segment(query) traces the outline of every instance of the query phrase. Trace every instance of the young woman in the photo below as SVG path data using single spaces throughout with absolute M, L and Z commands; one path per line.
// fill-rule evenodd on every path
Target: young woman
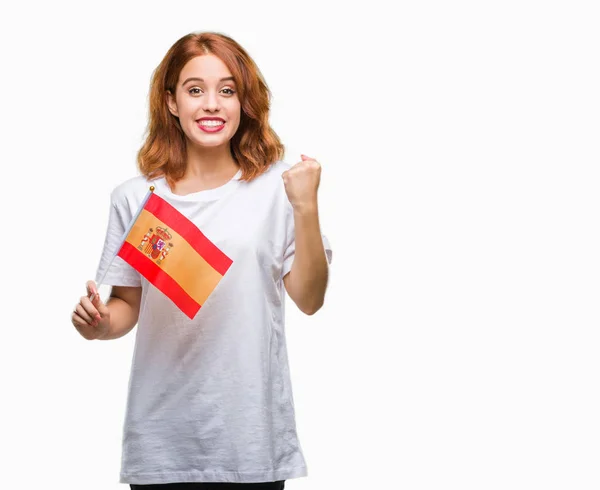
M 308 475 L 297 433 L 284 330 L 285 291 L 304 314 L 312 315 L 323 305 L 332 253 L 328 240 L 319 228 L 317 197 L 321 168 L 317 161 L 304 155 L 293 165 L 282 162 L 284 147 L 268 122 L 270 92 L 257 67 L 245 50 L 230 37 L 217 33 L 191 33 L 173 44 L 152 76 L 148 136 L 137 157 L 141 174 L 118 185 L 112 192 L 108 228 L 96 279 L 113 287 L 105 304 L 97 294 L 97 282 L 87 281 L 87 295 L 81 298 L 72 315 L 72 323 L 85 339 L 119 339 L 137 326 L 124 426 L 120 483 L 128 483 L 134 489 L 156 484 L 158 488 L 248 488 L 284 489 L 284 480 Z M 182 313 L 173 302 L 119 256 L 108 266 L 151 184 L 156 193 L 194 223 L 204 235 L 234 261 L 193 319 Z M 177 254 L 176 247 L 171 247 L 167 261 Z

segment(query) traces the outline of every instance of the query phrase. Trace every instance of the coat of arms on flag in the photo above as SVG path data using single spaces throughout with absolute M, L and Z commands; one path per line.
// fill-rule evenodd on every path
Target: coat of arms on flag
M 137 249 L 142 250 L 145 255 L 153 259 L 155 259 L 157 264 L 161 264 L 168 254 L 173 245 L 174 244 L 166 242 L 172 238 L 172 236 L 166 228 L 157 227 L 155 232 L 151 227 L 142 239 Z
M 128 263 L 157 288 L 173 301 L 179 309 L 192 319 L 223 277 L 233 262 L 228 256 L 215 245 L 186 217 L 166 201 L 154 193 L 154 186 L 149 191 L 124 236 L 123 242 L 115 253 Z

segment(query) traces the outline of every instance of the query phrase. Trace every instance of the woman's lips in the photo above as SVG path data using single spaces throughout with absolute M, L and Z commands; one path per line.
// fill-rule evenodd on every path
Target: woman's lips
M 197 122 L 197 126 L 203 131 L 209 133 L 213 133 L 221 131 L 224 127 L 225 125 L 224 121 L 222 124 L 215 126 L 209 126 L 203 125 L 199 122 Z

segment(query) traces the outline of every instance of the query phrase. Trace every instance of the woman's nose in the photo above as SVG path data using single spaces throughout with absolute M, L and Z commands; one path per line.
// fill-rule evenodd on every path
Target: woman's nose
M 204 106 L 205 110 L 208 110 L 213 111 L 218 109 L 219 107 L 219 102 L 218 97 L 216 93 L 212 91 L 208 91 L 208 92 L 204 98 Z

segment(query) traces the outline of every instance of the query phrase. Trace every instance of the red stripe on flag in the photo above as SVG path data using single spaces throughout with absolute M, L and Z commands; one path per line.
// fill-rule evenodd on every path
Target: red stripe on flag
M 150 282 L 168 297 L 192 320 L 201 307 L 176 281 L 159 267 L 156 263 L 146 256 L 135 247 L 126 241 L 117 254 L 138 271 Z
M 232 260 L 228 257 L 201 232 L 189 219 L 184 216 L 165 200 L 153 193 L 148 200 L 144 208 L 151 213 L 181 236 L 218 272 L 223 276 L 232 264 Z

